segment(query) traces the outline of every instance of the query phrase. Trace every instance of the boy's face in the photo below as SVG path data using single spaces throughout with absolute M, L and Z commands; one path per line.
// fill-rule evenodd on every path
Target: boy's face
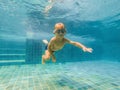
M 59 30 L 55 30 L 54 33 L 55 35 L 60 37 L 64 37 L 65 33 L 66 35 L 66 30 L 64 29 L 57 29 Z

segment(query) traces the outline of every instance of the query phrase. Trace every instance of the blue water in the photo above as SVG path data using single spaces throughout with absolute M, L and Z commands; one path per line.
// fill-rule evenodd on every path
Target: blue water
M 0 0 L 0 90 L 120 90 L 120 46 L 120 0 Z M 76 47 L 69 44 L 65 45 L 63 49 L 55 53 L 57 59 L 57 63 L 48 62 L 44 65 L 41 64 L 41 57 L 45 50 L 45 46 L 42 41 L 44 39 L 50 40 L 50 38 L 54 36 L 53 31 L 55 23 L 59 22 L 64 23 L 67 30 L 67 33 L 65 37 L 71 40 L 79 42 L 85 45 L 85 46 L 93 48 L 93 53 L 84 52 L 80 49 Z
M 119 0 L 112 0 L 108 1 L 104 0 L 70 0 L 42 0 L 28 0 L 1 0 L 0 3 L 0 56 L 0 60 L 7 62 L 7 60 L 24 60 L 28 62 L 35 63 L 40 63 L 41 57 L 44 51 L 44 46 L 42 43 L 42 39 L 46 39 L 50 40 L 51 37 L 54 36 L 52 32 L 53 32 L 53 28 L 55 23 L 59 22 L 63 22 L 65 25 L 67 29 L 67 33 L 66 37 L 71 40 L 80 42 L 87 46 L 88 47 L 92 47 L 94 51 L 93 52 L 92 54 L 82 52 L 82 50 L 70 45 L 66 45 L 63 50 L 62 50 L 57 53 L 56 53 L 58 61 L 63 62 L 75 61 L 88 60 L 107 60 L 120 61 L 119 52 L 120 54 L 120 35 L 119 37 L 120 29 L 120 5 Z

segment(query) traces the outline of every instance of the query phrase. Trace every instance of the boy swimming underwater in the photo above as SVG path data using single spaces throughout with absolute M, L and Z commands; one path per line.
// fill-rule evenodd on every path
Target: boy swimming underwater
M 51 39 L 49 43 L 46 41 L 48 40 L 43 40 L 43 42 L 47 45 L 48 43 L 47 50 L 46 48 L 45 53 L 46 54 L 42 55 L 42 64 L 46 64 L 44 63 L 51 58 L 49 57 L 52 57 L 52 62 L 56 62 L 56 58 L 55 57 L 54 52 L 59 50 L 63 48 L 65 44 L 69 43 L 70 44 L 71 44 L 80 48 L 83 48 L 81 49 L 85 52 L 89 52 L 92 53 L 92 48 L 88 48 L 86 47 L 82 44 L 81 43 L 72 41 L 64 37 L 66 33 L 66 31 L 65 27 L 63 23 L 59 23 L 55 24 L 55 25 L 53 33 L 56 35 L 52 38 Z

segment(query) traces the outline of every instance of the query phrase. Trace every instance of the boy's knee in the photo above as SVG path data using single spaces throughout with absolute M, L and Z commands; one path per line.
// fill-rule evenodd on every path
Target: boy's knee
M 50 59 L 50 57 L 48 56 L 43 55 L 42 58 L 46 60 Z
M 46 60 L 49 60 L 50 59 L 49 55 L 47 58 L 46 56 Z

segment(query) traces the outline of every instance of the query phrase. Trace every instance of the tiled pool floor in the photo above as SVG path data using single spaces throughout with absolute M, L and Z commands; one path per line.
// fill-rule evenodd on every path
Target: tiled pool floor
M 84 61 L 80 62 L 73 62 L 62 64 L 49 64 L 43 65 L 39 64 L 35 65 L 18 65 L 4 66 L 0 66 L 0 90 L 120 90 L 120 62 L 104 61 Z

